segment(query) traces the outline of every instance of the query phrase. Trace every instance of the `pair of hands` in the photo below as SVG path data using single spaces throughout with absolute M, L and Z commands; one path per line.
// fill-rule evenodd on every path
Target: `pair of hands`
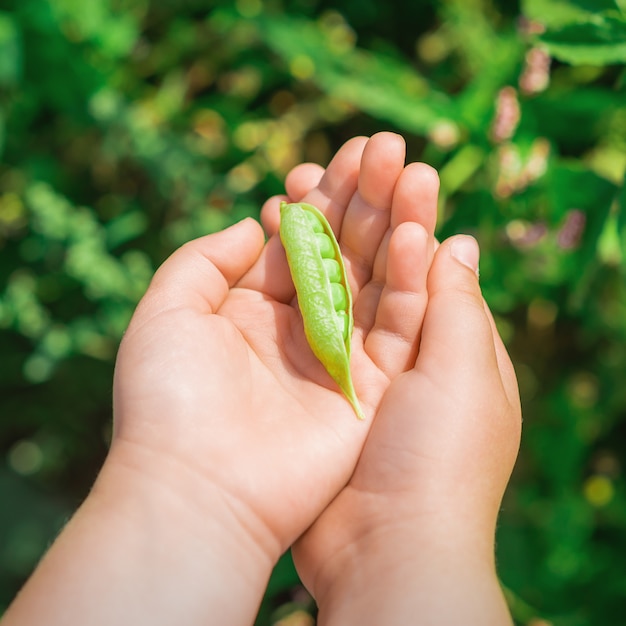
M 515 374 L 480 292 L 477 279 L 478 252 L 473 239 L 458 236 L 438 246 L 434 238 L 438 187 L 436 172 L 422 164 L 404 165 L 405 144 L 398 135 L 383 133 L 346 142 L 325 170 L 312 164 L 296 167 L 285 181 L 288 198 L 314 203 L 326 214 L 340 241 L 355 297 L 355 331 L 352 342 L 352 368 L 356 389 L 367 419 L 360 423 L 306 345 L 289 273 L 277 233 L 279 197 L 270 199 L 262 209 L 262 222 L 269 239 L 252 219 L 184 245 L 160 268 L 131 323 L 120 350 L 115 383 L 115 437 L 112 451 L 122 456 L 148 450 L 155 462 L 187 468 L 211 489 L 199 490 L 192 505 L 201 516 L 216 516 L 214 493 L 218 490 L 229 519 L 250 535 L 271 564 L 291 545 L 300 577 L 318 600 L 340 580 L 359 545 L 385 529 L 416 526 L 437 533 L 458 533 L 491 547 L 497 512 L 518 451 L 520 412 Z

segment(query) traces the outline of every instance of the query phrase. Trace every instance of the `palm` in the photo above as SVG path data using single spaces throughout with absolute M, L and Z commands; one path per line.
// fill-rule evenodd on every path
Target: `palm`
M 306 344 L 287 269 L 277 237 L 272 236 L 261 252 L 258 236 L 251 233 L 240 237 L 239 249 L 233 250 L 234 240 L 215 252 L 209 269 L 201 268 L 196 285 L 203 285 L 191 294 L 183 287 L 170 288 L 168 273 L 176 274 L 177 259 L 164 266 L 153 287 L 158 305 L 141 306 L 124 343 L 133 343 L 134 362 L 124 361 L 125 370 L 117 374 L 134 377 L 133 395 L 123 394 L 115 400 L 121 415 L 118 434 L 156 447 L 194 467 L 265 525 L 285 549 L 304 530 L 349 479 L 372 421 L 360 422 Z M 419 302 L 423 295 L 414 285 L 416 278 L 383 290 L 388 269 L 390 232 L 402 221 L 418 221 L 425 207 L 405 202 L 413 184 L 405 180 L 406 192 L 398 191 L 404 156 L 396 139 L 385 135 L 377 142 L 388 147 L 393 154 L 380 157 L 380 145 L 368 144 L 371 165 L 367 164 L 367 149 L 361 161 L 364 141 L 352 143 L 341 151 L 306 200 L 321 206 L 336 229 L 343 224 L 341 242 L 355 289 L 356 326 L 352 362 L 356 387 L 367 413 L 371 418 L 399 363 L 413 359 L 422 311 L 417 305 L 412 328 L 397 329 L 395 316 L 386 312 L 393 299 L 413 291 L 413 300 Z M 393 162 L 371 187 L 367 182 L 377 157 Z M 271 206 L 266 212 L 266 228 L 272 232 L 275 214 Z M 368 223 L 367 234 L 357 232 L 358 224 Z M 178 255 L 194 253 L 196 262 L 200 255 L 193 248 Z

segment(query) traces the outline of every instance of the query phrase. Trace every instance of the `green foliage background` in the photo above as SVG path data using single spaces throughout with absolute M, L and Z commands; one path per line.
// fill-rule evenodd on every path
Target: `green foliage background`
M 117 343 L 157 264 L 182 242 L 257 213 L 265 197 L 281 191 L 285 173 L 304 159 L 325 164 L 336 148 L 353 135 L 393 129 L 407 138 L 409 160 L 423 160 L 440 169 L 442 184 L 439 237 L 462 231 L 474 234 L 482 246 L 481 281 L 518 371 L 525 417 L 522 452 L 502 510 L 497 546 L 500 572 L 517 624 L 573 626 L 622 623 L 626 581 L 626 484 L 624 478 L 626 438 L 626 193 L 623 180 L 626 169 L 626 2 L 619 0 L 417 0 L 340 0 L 333 5 L 325 0 L 2 0 L 0 7 L 0 525 L 0 611 L 7 605 L 53 536 L 87 492 L 106 453 L 111 425 L 111 378 Z M 277 568 L 257 623 L 274 624 L 285 614 L 301 625 L 314 610 L 286 556 Z

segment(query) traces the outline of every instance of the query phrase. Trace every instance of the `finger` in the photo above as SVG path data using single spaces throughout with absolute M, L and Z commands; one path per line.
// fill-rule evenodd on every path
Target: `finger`
M 428 232 L 420 225 L 410 221 L 397 226 L 389 240 L 387 272 L 385 284 L 377 304 L 374 326 L 368 334 L 365 341 L 365 350 L 375 363 L 390 379 L 414 365 L 419 344 L 421 329 L 428 299 L 426 287 L 428 268 Z
M 385 234 L 378 248 L 370 278 L 366 283 L 361 286 L 356 297 L 354 299 L 354 313 L 355 327 L 359 329 L 363 334 L 366 337 L 375 324 L 379 301 L 384 288 L 385 288 L 387 260 L 390 240 L 392 232 L 389 229 Z
M 261 210 L 260 216 L 261 222 L 268 237 L 272 236 L 278 232 L 280 223 L 280 204 L 282 201 L 291 202 L 298 202 L 315 187 L 319 184 L 325 170 L 322 166 L 311 163 L 306 163 L 294 167 L 288 174 L 285 181 L 286 194 L 274 196 L 268 199 L 264 204 Z
M 439 176 L 435 169 L 423 163 L 411 163 L 404 168 L 395 187 L 392 205 L 391 218 L 391 225 L 393 229 L 403 222 L 415 222 L 419 224 L 425 229 L 428 236 L 428 262 L 432 260 L 435 245 L 434 238 L 438 208 Z
M 486 314 L 477 275 L 479 252 L 478 245 L 472 237 L 461 235 L 445 240 L 436 251 L 427 281 L 429 303 L 424 322 L 420 352 L 417 364 L 428 363 L 439 371 L 447 371 L 456 367 L 458 375 L 472 374 L 475 369 L 486 372 L 497 371 L 497 364 L 494 340 L 490 321 Z
M 434 382 L 441 380 L 442 372 L 450 380 L 454 380 L 454 393 L 458 393 L 457 402 L 465 402 L 475 391 L 486 407 L 478 413 L 490 422 L 486 425 L 476 423 L 476 414 L 462 426 L 458 423 L 462 433 L 477 426 L 485 446 L 495 448 L 502 467 L 508 466 L 515 457 L 519 443 L 521 413 L 512 366 L 483 299 L 478 281 L 478 245 L 472 237 L 460 235 L 442 242 L 435 255 L 428 278 L 429 301 L 424 323 L 419 353 L 416 362 L 416 370 Z M 498 504 L 501 493 L 495 497 Z
M 383 132 L 372 136 L 363 150 L 358 181 L 358 190 L 352 199 L 346 212 L 340 235 L 340 243 L 345 253 L 348 269 L 357 285 L 361 287 L 370 279 L 375 258 L 390 222 L 390 212 L 395 186 L 404 166 L 406 147 L 402 137 L 393 133 Z
M 434 237 L 434 230 L 436 225 L 439 182 L 438 173 L 431 167 L 422 163 L 411 163 L 404 168 L 399 177 L 394 190 L 391 210 L 390 225 L 392 230 L 404 222 L 412 222 L 420 225 L 425 229 L 427 236 L 427 262 L 430 266 L 437 243 Z M 388 231 L 379 246 L 374 262 L 371 280 L 366 288 L 369 290 L 371 282 L 375 286 L 384 283 L 387 270 Z M 374 321 L 373 316 L 368 320 L 364 316 L 363 321 L 365 328 L 370 328 Z M 376 303 L 368 302 L 370 313 L 374 313 L 377 307 Z
M 289 197 L 285 195 L 276 195 L 266 200 L 261 209 L 260 216 L 261 223 L 268 238 L 278 234 L 280 223 L 280 205 L 282 201 L 289 201 Z
M 331 160 L 321 178 L 318 185 L 305 195 L 301 200 L 314 205 L 324 213 L 335 233 L 339 233 L 344 216 L 349 204 L 357 190 L 360 169 L 363 152 L 369 142 L 368 138 L 359 136 L 351 139 L 345 143 Z
M 498 371 L 507 397 L 512 406 L 519 405 L 519 391 L 514 368 L 505 346 L 499 334 L 492 314 L 482 296 L 478 281 L 478 247 L 473 237 L 457 236 L 437 245 L 434 259 L 428 279 L 429 303 L 421 349 L 425 355 L 432 342 L 434 351 L 438 346 L 447 346 L 452 350 L 461 350 L 472 359 L 481 359 L 485 371 Z M 427 339 L 426 328 L 432 336 Z
M 333 227 L 337 233 L 347 206 L 356 190 L 361 157 L 367 138 L 357 137 L 348 141 L 340 148 L 327 167 L 317 187 L 314 188 L 301 200 L 316 205 L 324 214 L 333 213 L 335 222 Z M 293 299 L 295 292 L 290 276 L 283 247 L 278 236 L 274 235 L 269 239 L 258 260 L 242 279 L 238 286 L 257 290 L 280 302 L 289 303 Z M 273 218 L 269 217 L 270 227 Z M 269 213 L 273 210 L 268 208 Z
M 174 252 L 157 271 L 140 305 L 142 315 L 150 315 L 163 310 L 180 307 L 190 307 L 209 312 L 217 311 L 233 285 L 245 274 L 258 258 L 263 247 L 264 239 L 263 231 L 258 223 L 251 218 L 246 218 L 225 230 L 190 241 Z
M 287 175 L 285 181 L 285 187 L 287 195 L 294 201 L 299 201 L 314 188 L 319 186 L 325 172 L 325 168 L 320 165 L 312 163 L 304 163 L 293 168 Z
M 372 136 L 364 150 L 359 176 L 358 189 L 360 198 L 371 207 L 386 211 L 390 209 L 396 182 L 403 168 L 406 154 L 406 147 L 404 139 L 400 135 L 389 132 L 381 132 Z

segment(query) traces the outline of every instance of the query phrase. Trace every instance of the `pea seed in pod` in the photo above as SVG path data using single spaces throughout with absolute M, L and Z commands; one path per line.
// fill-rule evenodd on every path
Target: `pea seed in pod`
M 341 283 L 343 279 L 341 266 L 338 261 L 333 258 L 323 258 L 323 262 L 326 273 L 331 283 Z

